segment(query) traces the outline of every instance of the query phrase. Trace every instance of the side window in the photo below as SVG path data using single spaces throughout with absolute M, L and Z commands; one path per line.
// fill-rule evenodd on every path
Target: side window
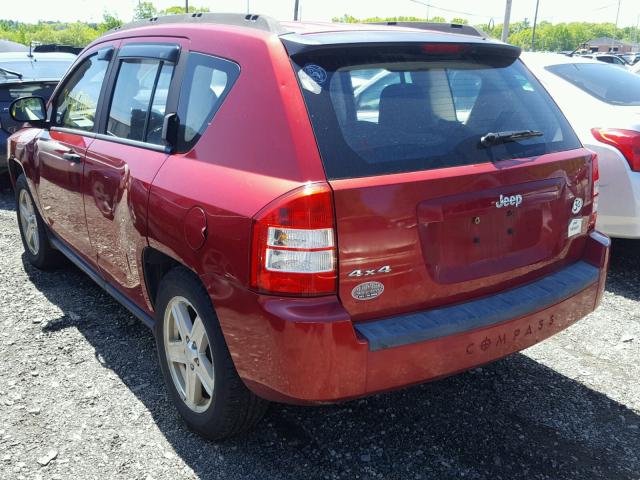
M 98 100 L 103 82 L 109 63 L 109 59 L 99 59 L 98 54 L 94 54 L 85 60 L 72 74 L 55 101 L 55 111 L 54 124 L 57 126 L 82 130 L 91 131 L 94 126 Z
M 192 52 L 189 56 L 180 94 L 178 108 L 178 116 L 180 120 L 180 129 L 178 150 L 183 152 L 192 148 L 204 132 L 228 93 L 239 74 L 240 70 L 238 65 L 230 61 L 203 54 Z
M 162 145 L 161 135 L 169 88 L 175 64 L 153 59 L 123 59 L 120 63 L 110 106 L 107 127 L 107 135 L 144 142 Z

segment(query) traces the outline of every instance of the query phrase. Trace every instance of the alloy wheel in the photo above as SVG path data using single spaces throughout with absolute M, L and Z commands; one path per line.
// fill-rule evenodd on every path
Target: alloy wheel
M 37 219 L 35 209 L 29 193 L 24 189 L 20 191 L 19 198 L 19 206 L 21 227 L 27 247 L 31 253 L 35 256 L 38 254 L 40 247 L 40 242 Z
M 184 403 L 194 412 L 201 413 L 207 410 L 211 403 L 215 384 L 215 380 L 211 347 L 203 321 L 193 306 L 186 298 L 177 296 L 171 299 L 165 310 L 163 332 L 165 356 L 174 385 Z

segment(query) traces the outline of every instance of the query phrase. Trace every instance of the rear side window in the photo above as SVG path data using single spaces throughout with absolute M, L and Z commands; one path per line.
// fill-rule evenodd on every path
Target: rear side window
M 355 47 L 338 50 L 317 50 L 292 56 L 317 140 L 327 176 L 331 179 L 369 176 L 450 167 L 533 156 L 580 147 L 580 143 L 564 117 L 546 92 L 520 61 L 466 56 L 429 55 L 417 45 L 406 45 L 381 48 Z M 485 147 L 479 141 L 485 134 L 517 130 L 537 130 L 543 135 Z M 366 72 L 372 72 L 367 79 L 362 80 Z
M 93 130 L 98 101 L 101 89 L 109 63 L 109 59 L 99 59 L 98 54 L 94 54 L 82 62 L 65 84 L 56 100 L 54 123 L 57 126 L 88 131 Z
M 180 120 L 179 146 L 177 150 L 185 152 L 191 149 L 199 139 L 209 125 L 218 109 L 239 75 L 240 69 L 238 65 L 230 61 L 192 51 L 189 56 L 180 94 L 178 108 L 178 116 Z
M 152 59 L 126 59 L 121 61 L 109 111 L 106 135 L 160 145 L 162 141 L 161 135 L 169 88 L 174 68 L 173 63 Z
M 625 69 L 604 64 L 592 63 L 570 63 L 545 67 L 547 70 L 569 82 L 597 99 L 613 105 L 621 105 L 636 106 L 640 105 L 640 76 Z

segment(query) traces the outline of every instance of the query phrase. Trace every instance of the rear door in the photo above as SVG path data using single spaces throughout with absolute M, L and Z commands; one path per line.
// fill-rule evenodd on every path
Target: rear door
M 99 267 L 106 280 L 142 306 L 146 304 L 143 296 L 141 264 L 142 251 L 146 245 L 148 195 L 151 182 L 167 157 L 169 150 L 162 140 L 162 128 L 165 114 L 176 111 L 177 98 L 176 71 L 179 60 L 187 54 L 188 41 L 178 38 L 141 37 L 123 41 L 116 57 L 96 137 L 87 152 L 84 173 L 84 202 L 89 236 L 97 254 Z
M 365 319 L 453 303 L 499 291 L 533 279 L 576 259 L 582 252 L 590 211 L 590 157 L 546 92 L 507 47 L 496 47 L 485 53 L 482 48 L 460 44 L 418 44 L 391 46 L 354 46 L 340 50 L 340 55 L 319 48 L 293 56 L 329 182 L 334 191 L 339 264 L 339 296 L 354 319 Z M 373 101 L 359 80 L 366 69 L 377 71 L 372 88 L 384 85 Z M 532 131 L 520 138 L 491 141 L 491 134 Z M 357 93 L 353 89 L 353 78 L 359 78 Z
M 39 178 L 37 184 L 37 190 L 45 221 L 53 231 L 87 260 L 95 261 L 95 254 L 91 246 L 86 226 L 82 193 L 82 185 L 86 150 L 93 141 L 100 96 L 117 42 L 97 46 L 85 54 L 58 89 L 52 101 L 51 127 L 40 134 L 36 144 Z

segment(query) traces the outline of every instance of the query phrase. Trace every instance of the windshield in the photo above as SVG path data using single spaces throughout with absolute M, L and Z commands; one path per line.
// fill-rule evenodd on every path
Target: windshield
M 293 57 L 328 179 L 348 178 L 449 167 L 533 156 L 580 147 L 580 143 L 553 101 L 520 61 L 496 62 L 490 59 L 462 57 L 449 59 L 421 54 L 407 55 L 407 47 L 394 47 L 385 53 L 366 47 L 354 47 L 348 50 L 317 51 Z M 489 133 L 513 132 L 534 130 L 536 135 L 516 135 L 499 142 L 481 144 L 480 139 Z
M 17 60 L 7 61 L 0 61 L 0 69 L 5 69 L 22 74 L 23 79 L 60 79 L 66 72 L 73 60 L 37 60 L 33 61 L 27 60 L 21 61 Z M 0 82 L 8 80 L 15 80 L 15 76 L 0 70 Z
M 545 67 L 547 70 L 571 83 L 597 99 L 613 105 L 619 105 L 636 106 L 640 105 L 640 76 L 627 70 L 604 64 L 586 63 L 570 63 Z

